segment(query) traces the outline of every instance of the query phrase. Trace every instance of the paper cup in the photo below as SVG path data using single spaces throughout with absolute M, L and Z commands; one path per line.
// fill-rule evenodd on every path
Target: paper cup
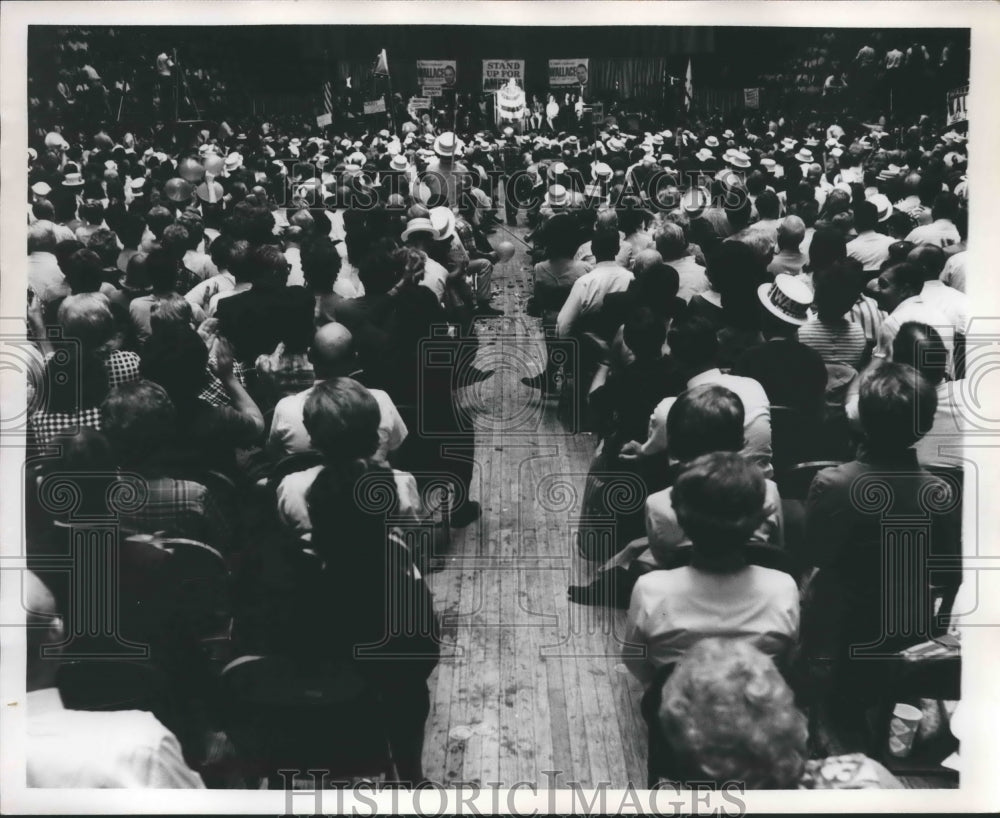
M 900 758 L 908 756 L 912 748 L 913 742 L 922 718 L 922 712 L 919 708 L 906 704 L 895 704 L 889 728 L 888 749 L 890 754 L 895 757 Z

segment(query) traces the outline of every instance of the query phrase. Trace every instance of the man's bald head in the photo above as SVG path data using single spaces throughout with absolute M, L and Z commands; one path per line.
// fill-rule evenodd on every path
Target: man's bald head
M 315 334 L 309 355 L 314 368 L 317 379 L 325 379 L 347 375 L 354 371 L 356 364 L 353 346 L 353 336 L 346 326 L 333 322 L 320 327 Z
M 52 656 L 42 656 L 42 648 L 47 645 L 57 645 L 63 641 L 65 632 L 54 595 L 35 573 L 28 571 L 23 573 L 23 602 L 26 613 L 27 673 L 26 691 L 36 690 L 54 686 L 59 662 Z
M 823 169 L 821 165 L 817 163 L 810 163 L 806 170 L 806 177 L 811 182 L 818 182 L 823 173 Z
M 904 178 L 903 189 L 907 196 L 912 195 L 918 195 L 920 189 L 922 178 L 919 173 L 910 173 Z
M 640 277 L 644 272 L 650 269 L 654 266 L 663 262 L 660 252 L 651 248 L 642 251 L 635 256 L 633 262 L 633 273 L 636 278 Z

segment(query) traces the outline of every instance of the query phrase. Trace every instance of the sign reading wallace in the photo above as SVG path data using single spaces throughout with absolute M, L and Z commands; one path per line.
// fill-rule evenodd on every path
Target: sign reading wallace
M 422 89 L 437 88 L 453 89 L 456 83 L 457 71 L 455 60 L 416 60 L 418 83 Z
M 520 87 L 524 87 L 525 61 L 518 59 L 513 60 L 491 59 L 483 59 L 482 64 L 482 90 L 487 91 L 495 91 L 506 85 L 510 79 L 515 79 Z
M 557 86 L 588 85 L 589 76 L 589 58 L 579 59 L 552 59 L 548 60 L 549 70 L 549 86 Z
M 947 125 L 952 125 L 955 123 L 968 120 L 968 110 L 967 99 L 969 90 L 969 86 L 967 85 L 948 91 L 947 96 Z

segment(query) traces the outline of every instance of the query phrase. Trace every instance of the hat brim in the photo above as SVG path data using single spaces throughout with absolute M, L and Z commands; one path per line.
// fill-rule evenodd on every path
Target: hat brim
M 772 303 L 768 297 L 768 293 L 774 282 L 768 282 L 760 285 L 757 290 L 759 302 L 773 315 L 785 323 L 796 326 L 802 326 L 807 322 L 807 318 L 799 319 L 793 317 L 779 310 Z
M 418 226 L 418 227 L 404 229 L 400 237 L 405 241 L 412 236 L 421 233 L 429 235 L 433 238 L 437 238 L 437 232 L 431 227 Z

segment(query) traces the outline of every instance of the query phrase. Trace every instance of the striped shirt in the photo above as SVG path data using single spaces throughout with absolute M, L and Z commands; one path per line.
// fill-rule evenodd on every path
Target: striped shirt
M 859 369 L 867 342 L 865 333 L 860 324 L 842 318 L 834 322 L 822 321 L 817 317 L 812 317 L 798 329 L 798 340 L 803 344 L 810 347 L 819 353 L 825 364 L 838 363 Z
M 881 326 L 886 317 L 885 311 L 880 310 L 875 300 L 862 294 L 848 314 L 847 319 L 851 322 L 860 324 L 864 332 L 866 340 L 876 344 Z

